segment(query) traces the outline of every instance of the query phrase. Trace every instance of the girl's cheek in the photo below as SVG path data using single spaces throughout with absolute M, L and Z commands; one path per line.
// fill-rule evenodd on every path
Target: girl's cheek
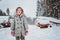
M 20 14 L 23 12 L 19 10 L 15 13 Z

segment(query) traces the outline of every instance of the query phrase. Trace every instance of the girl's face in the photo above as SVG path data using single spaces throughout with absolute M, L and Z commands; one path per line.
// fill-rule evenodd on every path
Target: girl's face
M 17 9 L 16 13 L 18 14 L 16 15 L 21 15 L 22 14 L 22 10 L 20 9 L 21 8 Z

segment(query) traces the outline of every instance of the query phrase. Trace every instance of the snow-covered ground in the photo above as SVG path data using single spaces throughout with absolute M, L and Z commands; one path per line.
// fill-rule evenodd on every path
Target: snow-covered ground
M 26 40 L 60 40 L 60 26 L 56 26 L 56 24 L 54 27 L 54 24 L 52 28 L 44 28 L 42 29 L 34 25 L 28 25 L 29 27 L 29 33 L 26 37 Z M 10 32 L 10 28 L 4 28 L 0 29 L 0 40 L 15 40 L 15 37 L 11 36 Z

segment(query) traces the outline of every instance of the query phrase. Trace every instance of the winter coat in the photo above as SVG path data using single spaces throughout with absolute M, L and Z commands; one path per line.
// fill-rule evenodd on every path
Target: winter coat
M 15 15 L 13 19 L 11 21 L 11 30 L 15 31 L 14 32 L 14 36 L 21 36 L 21 33 L 24 37 L 25 35 L 25 30 L 29 28 L 28 27 L 26 19 L 24 15 L 22 16 Z

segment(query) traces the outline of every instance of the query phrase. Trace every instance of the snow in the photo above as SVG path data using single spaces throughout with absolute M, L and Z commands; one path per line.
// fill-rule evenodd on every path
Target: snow
M 30 26 L 30 34 L 26 37 L 32 40 L 57 40 L 58 39 L 59 40 L 60 38 L 60 34 L 59 36 L 60 33 L 59 31 L 60 29 L 59 25 L 58 27 L 53 25 L 55 27 L 49 28 L 42 29 L 34 25 L 32 26 Z M 51 35 L 51 36 L 50 37 L 50 35 Z
M 9 17 L 10 16 L 0 16 L 0 23 L 3 23 L 4 21 L 7 22 Z
M 48 17 L 40 16 L 41 17 L 37 17 L 36 21 L 35 19 L 35 24 L 39 23 L 42 24 L 51 24 L 51 22 L 50 21 L 58 23 L 60 23 L 60 20 L 52 17 Z
M 54 27 L 54 24 L 52 28 L 48 27 L 50 28 L 40 28 L 34 25 L 28 25 L 29 27 L 29 33 L 30 34 L 26 35 L 26 40 L 60 40 L 60 26 L 56 26 L 56 24 Z M 10 33 L 11 29 L 10 31 L 10 28 L 4 28 L 0 29 L 0 40 L 15 40 L 15 36 L 14 38 Z
M 52 25 L 51 29 L 50 27 L 46 28 L 40 28 L 35 25 L 29 25 L 28 23 L 29 31 L 28 36 L 27 34 L 25 39 L 28 40 L 60 40 L 60 24 L 59 26 L 55 24 L 50 24 Z M 10 33 L 11 29 L 10 31 L 10 28 L 4 28 L 0 29 L 0 40 L 15 40 L 15 36 L 14 38 Z M 52 18 L 44 17 L 40 17 L 40 19 L 45 19 L 42 21 L 47 20 L 46 22 L 49 20 L 47 19 L 51 20 L 55 21 L 53 20 L 57 21 L 56 20 L 60 22 L 60 20 L 59 20 Z

